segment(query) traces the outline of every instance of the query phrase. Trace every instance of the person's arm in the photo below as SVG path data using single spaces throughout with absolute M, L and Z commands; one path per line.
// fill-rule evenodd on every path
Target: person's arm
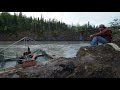
M 93 34 L 91 35 L 92 37 L 102 35 L 108 30 L 106 28 L 105 30 L 101 31 L 98 33 Z

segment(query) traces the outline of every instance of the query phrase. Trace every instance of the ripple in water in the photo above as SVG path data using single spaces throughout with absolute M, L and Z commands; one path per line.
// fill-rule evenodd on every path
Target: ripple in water
M 62 57 L 71 58 L 76 56 L 76 54 L 80 47 L 85 46 L 89 46 L 89 43 L 85 42 L 86 43 L 82 42 L 78 41 L 79 42 L 74 41 L 76 42 L 73 41 L 72 43 L 68 42 L 70 43 L 63 41 L 65 42 L 58 41 L 56 42 L 48 44 L 50 43 L 42 43 L 38 45 L 30 45 L 28 46 L 32 49 L 30 50 L 33 51 L 37 49 L 41 49 L 46 51 L 47 53 L 51 55 L 55 55 L 57 57 Z M 17 55 L 23 55 L 21 54 L 25 51 L 27 51 L 27 47 L 26 47 L 22 45 L 14 45 L 13 47 L 9 47 L 11 48 L 4 50 L 7 52 L 4 52 L 4 54 L 9 56 L 13 56 L 15 57 Z M 0 50 L 8 46 L 6 45 L 0 45 Z

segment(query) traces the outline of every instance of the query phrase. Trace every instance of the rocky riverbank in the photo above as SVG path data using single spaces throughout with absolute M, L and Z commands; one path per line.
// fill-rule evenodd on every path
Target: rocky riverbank
M 40 41 L 78 41 L 82 40 L 83 41 L 88 41 L 92 39 L 89 37 L 91 33 L 92 34 L 96 32 L 96 28 L 95 30 L 89 30 L 76 32 L 74 31 L 67 31 L 57 32 L 53 32 L 49 31 L 51 32 L 45 31 L 47 32 L 42 32 L 41 34 L 39 33 L 33 32 L 35 31 L 31 32 L 33 31 L 29 32 L 31 31 L 17 32 L 13 34 L 14 33 L 5 33 L 1 32 L 0 35 L 0 41 L 16 41 L 22 38 L 28 36 L 26 37 L 30 37 L 35 40 Z M 98 33 L 98 30 L 97 31 Z
M 33 67 L 29 67 L 19 71 L 11 73 L 5 73 L 1 75 L 0 74 L 0 78 L 120 78 L 120 51 L 115 50 L 111 45 L 107 44 L 103 45 L 95 46 L 89 46 L 81 47 L 78 51 L 76 55 L 76 57 L 72 58 L 64 58 L 62 57 L 54 59 L 40 63 Z M 113 39 L 113 43 L 116 43 L 120 48 L 120 35 L 115 35 Z

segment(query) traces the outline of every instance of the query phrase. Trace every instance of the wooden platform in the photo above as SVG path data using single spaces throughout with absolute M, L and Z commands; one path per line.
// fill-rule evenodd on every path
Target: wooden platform
M 29 66 L 34 66 L 38 63 L 34 60 L 27 60 L 22 62 L 24 63 L 22 64 L 20 64 L 16 65 L 16 68 L 23 67 L 21 68 L 31 67 Z
M 19 64 L 14 67 L 7 68 L 0 70 L 0 74 L 10 73 L 17 72 L 19 70 L 21 70 L 27 67 L 35 66 L 37 63 L 35 60 L 27 60 L 22 63 L 24 64 Z

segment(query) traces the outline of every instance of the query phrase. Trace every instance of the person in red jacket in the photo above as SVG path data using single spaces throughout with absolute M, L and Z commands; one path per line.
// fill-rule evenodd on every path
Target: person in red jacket
M 91 35 L 89 36 L 93 38 L 91 42 L 91 45 L 94 46 L 99 44 L 100 43 L 104 44 L 109 43 L 112 41 L 112 31 L 106 27 L 104 26 L 106 25 L 101 24 L 100 26 L 99 24 L 99 28 L 100 32 L 99 32 Z

